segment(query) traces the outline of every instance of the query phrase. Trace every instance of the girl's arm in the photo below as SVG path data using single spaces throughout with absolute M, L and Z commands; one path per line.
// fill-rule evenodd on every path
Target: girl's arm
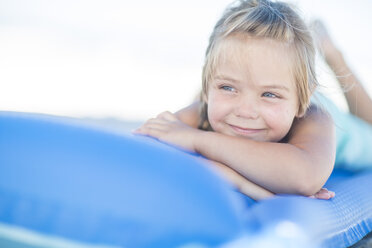
M 221 176 L 231 183 L 242 193 L 255 200 L 261 200 L 270 197 L 274 196 L 275 195 L 271 192 L 251 182 L 241 175 L 229 167 L 221 163 L 209 160 L 206 163 L 211 164 L 217 168 L 217 169 L 221 174 Z
M 224 178 L 235 186 L 240 192 L 257 201 L 265 199 L 274 196 L 275 194 L 251 182 L 241 175 L 229 167 L 223 164 L 211 160 L 207 160 L 207 163 L 215 166 Z M 315 194 L 308 197 L 312 198 L 323 199 L 327 200 L 335 196 L 335 192 L 329 190 L 324 187 Z
M 328 178 L 332 170 L 335 156 L 335 141 L 333 124 L 329 115 L 313 106 L 304 118 L 295 121 L 287 143 L 258 142 L 244 138 L 230 136 L 213 132 L 202 131 L 191 127 L 178 120 L 176 116 L 168 112 L 163 113 L 156 118 L 149 121 L 136 131 L 138 133 L 147 134 L 169 143 L 178 145 L 190 150 L 197 151 L 210 160 L 225 164 L 251 182 L 264 188 L 273 193 L 283 193 L 307 195 L 313 195 L 320 190 Z
M 266 189 L 250 181 L 234 170 L 227 166 L 221 163 L 212 160 L 208 160 L 208 163 L 211 163 L 218 168 L 224 178 L 231 182 L 240 192 L 256 200 L 261 200 L 270 197 L 274 196 L 274 194 Z M 200 102 L 196 101 L 190 105 L 176 112 L 175 114 L 177 118 L 186 124 L 195 128 L 197 128 L 199 121 L 200 116 L 199 109 Z M 310 196 L 311 198 L 324 199 L 329 199 L 335 197 L 335 192 L 329 190 L 325 188 L 321 188 L 318 192 Z
M 199 115 L 199 107 L 200 103 L 199 101 L 195 101 L 190 105 L 176 112 L 175 115 L 179 120 L 191 127 L 196 128 L 198 127 L 200 113 Z
M 307 195 L 313 195 L 321 189 L 330 175 L 333 168 L 335 153 L 335 137 L 333 124 L 331 119 L 327 114 L 316 108 L 312 107 L 304 118 L 295 121 L 287 143 L 259 142 L 238 137 L 234 137 L 212 132 L 202 132 L 194 136 L 194 150 L 208 158 L 222 163 L 227 165 L 242 175 L 250 181 L 263 187 L 274 193 L 283 193 Z
M 253 199 L 258 201 L 264 199 L 274 196 L 275 194 L 260 186 L 250 181 L 234 170 L 227 166 L 221 163 L 211 160 L 206 160 L 207 163 L 212 165 L 216 167 L 223 177 L 231 183 L 242 193 Z M 186 124 L 195 128 L 197 127 L 199 120 L 199 102 L 194 102 L 194 103 L 182 109 L 175 113 L 176 117 L 180 120 Z M 323 188 L 315 194 L 310 196 L 311 198 L 324 199 L 329 199 L 334 197 L 335 193 L 325 188 Z
M 231 183 L 242 193 L 255 200 L 261 200 L 270 197 L 274 196 L 274 194 L 266 189 L 258 185 L 251 182 L 234 170 L 227 166 L 219 162 L 202 158 L 207 164 L 210 164 L 216 168 L 218 172 L 220 172 L 221 176 Z M 196 101 L 190 105 L 176 112 L 175 114 L 176 118 L 187 125 L 196 129 L 198 125 L 199 121 L 199 108 L 200 102 Z M 325 195 L 325 196 L 317 198 L 325 199 L 329 199 L 329 195 Z

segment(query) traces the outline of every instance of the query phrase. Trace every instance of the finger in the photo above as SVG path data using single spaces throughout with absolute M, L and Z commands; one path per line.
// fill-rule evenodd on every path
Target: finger
M 325 193 L 319 193 L 315 194 L 315 197 L 319 199 L 323 199 L 327 200 L 331 198 L 331 195 L 327 192 Z
M 168 111 L 166 111 L 161 113 L 156 117 L 158 118 L 170 121 L 174 121 L 178 120 L 176 116 L 170 112 Z
M 328 189 L 324 188 L 323 188 L 316 193 L 316 194 L 321 193 L 325 193 L 329 192 Z
M 167 132 L 168 128 L 166 125 L 157 123 L 146 123 L 146 124 L 142 126 L 135 131 L 137 133 L 146 134 L 150 134 L 148 133 L 152 131 L 150 130 L 156 130 L 160 131 L 164 133 Z
M 148 120 L 143 124 L 139 127 L 133 130 L 132 131 L 133 134 L 139 134 L 146 135 L 149 133 L 149 129 L 153 129 L 164 130 L 168 129 L 166 127 L 167 121 L 155 118 L 152 118 Z
M 144 123 L 143 125 L 139 127 L 132 130 L 131 133 L 134 134 L 145 134 L 144 132 L 146 128 L 146 126 Z
M 161 137 L 165 132 L 164 130 L 154 127 L 143 127 L 138 130 L 136 130 L 136 134 L 139 134 L 151 136 L 157 138 Z
M 329 198 L 331 198 L 335 197 L 335 192 L 333 191 L 331 191 L 326 188 L 322 188 L 317 194 L 328 194 L 329 196 Z
M 333 198 L 334 198 L 336 194 L 335 193 L 334 191 L 329 191 L 329 193 L 332 199 Z
M 138 128 L 131 130 L 131 133 L 134 134 L 140 134 L 140 133 L 139 129 L 141 128 Z
M 155 124 L 164 125 L 168 123 L 168 121 L 164 119 L 156 118 L 152 118 L 148 120 L 147 120 L 145 124 L 144 125 L 144 126 L 149 125 Z

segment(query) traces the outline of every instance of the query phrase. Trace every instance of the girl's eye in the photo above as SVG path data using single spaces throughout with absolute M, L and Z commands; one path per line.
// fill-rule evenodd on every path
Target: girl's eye
M 235 89 L 233 87 L 229 86 L 221 86 L 220 88 L 226 91 L 230 91 L 231 92 L 235 91 Z
M 265 92 L 265 94 L 264 92 L 262 96 L 265 97 L 272 98 L 276 98 L 279 97 L 274 94 L 269 92 Z

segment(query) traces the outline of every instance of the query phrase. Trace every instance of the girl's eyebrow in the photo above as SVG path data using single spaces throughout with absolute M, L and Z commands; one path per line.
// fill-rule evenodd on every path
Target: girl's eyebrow
M 265 85 L 261 87 L 264 89 L 274 89 L 283 90 L 289 92 L 290 92 L 289 88 L 283 85 Z
M 217 75 L 213 78 L 216 79 L 230 81 L 235 83 L 239 83 L 240 81 L 236 79 L 232 78 L 228 76 L 222 75 Z
M 283 90 L 289 92 L 290 92 L 289 88 L 283 85 L 275 84 L 271 84 L 273 85 L 264 85 L 260 88 L 267 89 L 274 89 Z M 240 83 L 240 81 L 231 77 L 227 76 L 222 74 L 223 75 L 216 75 L 214 78 L 214 79 L 223 80 L 229 81 L 235 83 Z

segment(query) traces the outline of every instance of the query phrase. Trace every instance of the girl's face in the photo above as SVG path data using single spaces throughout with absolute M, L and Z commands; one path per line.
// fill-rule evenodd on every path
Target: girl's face
M 298 98 L 292 68 L 293 51 L 287 44 L 267 38 L 261 39 L 250 38 L 242 35 L 236 35 L 223 41 L 222 40 L 220 62 L 217 66 L 214 76 L 208 86 L 208 91 L 206 98 L 208 105 L 208 119 L 212 128 L 217 132 L 229 135 L 243 137 L 258 141 L 278 142 L 284 138 L 290 129 L 299 107 Z

